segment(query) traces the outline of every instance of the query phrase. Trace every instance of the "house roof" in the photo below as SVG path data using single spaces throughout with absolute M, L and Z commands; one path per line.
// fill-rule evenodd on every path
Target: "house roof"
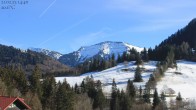
M 0 96 L 0 110 L 6 110 L 10 105 L 14 103 L 18 108 L 25 109 L 31 109 L 24 101 L 24 99 L 18 97 L 14 97 Z

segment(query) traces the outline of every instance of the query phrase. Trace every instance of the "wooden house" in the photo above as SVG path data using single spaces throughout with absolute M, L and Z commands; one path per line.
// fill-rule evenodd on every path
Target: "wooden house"
M 24 99 L 17 97 L 2 96 L 0 96 L 0 110 L 27 110 L 31 109 L 24 101 Z

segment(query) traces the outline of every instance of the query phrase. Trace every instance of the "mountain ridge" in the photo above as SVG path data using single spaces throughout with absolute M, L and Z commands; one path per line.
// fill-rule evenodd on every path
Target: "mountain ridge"
M 47 49 L 40 48 L 36 48 L 30 47 L 29 50 L 34 51 L 36 52 L 45 54 L 45 55 L 49 56 L 54 59 L 58 60 L 63 54 L 61 54 L 61 53 L 56 51 L 52 51 Z
M 121 55 L 124 53 L 122 52 L 127 52 L 131 49 L 133 48 L 140 52 L 144 49 L 142 48 L 128 44 L 129 43 L 120 42 L 106 41 L 104 42 L 103 42 L 89 46 L 83 46 L 76 51 L 66 54 L 65 54 L 59 58 L 59 60 L 60 62 L 70 66 L 75 66 L 86 61 L 87 60 L 96 57 L 100 57 L 104 59 L 108 59 L 113 53 L 117 59 L 118 54 Z

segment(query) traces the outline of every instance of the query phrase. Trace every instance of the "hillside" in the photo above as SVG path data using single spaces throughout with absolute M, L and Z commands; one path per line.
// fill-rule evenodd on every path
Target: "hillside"
M 173 69 L 169 68 L 166 72 L 164 77 L 157 84 L 157 88 L 159 93 L 161 93 L 165 87 L 165 89 L 166 94 L 168 92 L 168 88 L 170 88 L 175 91 L 174 96 L 174 100 L 179 91 L 184 99 L 188 98 L 193 99 L 191 98 L 196 98 L 195 91 L 196 93 L 196 87 L 195 89 L 196 83 L 196 64 L 195 62 L 185 61 L 178 61 L 177 63 L 178 67 L 177 69 Z M 106 94 L 110 94 L 111 92 L 111 85 L 113 78 L 115 79 L 117 86 L 117 88 L 121 89 L 126 90 L 127 80 L 129 79 L 133 80 L 136 66 L 132 64 L 134 62 L 130 62 L 126 67 L 124 64 L 119 64 L 118 66 L 99 72 L 97 72 L 87 73 L 80 76 L 75 77 L 56 77 L 56 81 L 58 82 L 59 81 L 64 82 L 62 81 L 66 78 L 66 80 L 70 85 L 74 87 L 75 83 L 80 84 L 85 77 L 89 76 L 90 78 L 91 74 L 95 80 L 100 80 L 103 84 L 103 90 Z M 140 85 L 144 88 L 145 84 L 156 67 L 156 62 L 154 61 L 150 61 L 149 63 L 145 63 L 142 67 L 144 67 L 146 71 L 142 73 L 142 77 L 144 81 L 145 82 L 135 83 L 134 84 L 138 89 Z M 126 72 L 122 70 L 126 68 L 127 68 L 133 71 Z
M 64 55 L 59 58 L 59 61 L 67 65 L 74 66 L 75 66 L 86 61 L 87 60 L 92 58 L 96 58 L 98 57 L 102 58 L 106 60 L 114 54 L 116 57 L 117 59 L 118 54 L 121 55 L 124 53 L 122 52 L 126 52 L 133 48 L 140 52 L 144 49 L 139 47 L 133 46 L 127 43 L 119 42 L 115 42 L 107 41 L 105 42 L 104 42 L 90 46 L 81 47 L 79 50 L 71 53 L 67 54 Z
M 112 68 L 110 68 L 100 72 L 96 72 L 86 73 L 80 76 L 75 77 L 56 77 L 56 82 L 61 81 L 62 83 L 65 78 L 66 78 L 66 81 L 72 86 L 74 86 L 77 82 L 78 86 L 82 81 L 82 80 L 88 76 L 90 77 L 92 75 L 95 81 L 96 80 L 100 80 L 103 84 L 103 91 L 106 93 L 111 93 L 111 86 L 113 79 L 115 79 L 117 86 L 117 88 L 121 89 L 126 90 L 126 87 L 128 79 L 132 80 L 134 79 L 134 75 L 136 67 L 137 66 L 133 64 L 136 62 L 131 62 L 127 64 L 120 64 Z M 146 69 L 145 70 L 142 74 L 142 77 L 144 81 L 139 83 L 134 83 L 139 89 L 140 85 L 144 88 L 145 83 L 147 82 L 150 76 L 156 67 L 156 62 L 152 61 L 151 61 L 147 63 L 146 63 L 141 67 Z M 124 69 L 128 69 L 130 71 L 124 71 Z
M 38 65 L 43 73 L 61 72 L 65 72 L 69 70 L 69 67 L 64 65 L 57 61 L 43 54 L 42 54 L 28 50 L 27 51 L 23 51 L 19 49 L 15 48 L 11 46 L 0 45 L 0 66 L 11 66 L 22 67 L 27 74 L 31 73 L 34 68 L 35 65 Z
M 168 93 L 169 88 L 173 89 L 175 93 L 173 94 L 176 95 L 180 92 L 183 98 L 186 99 L 191 99 L 196 98 L 196 93 L 195 95 L 196 90 L 195 85 L 196 87 L 196 62 L 185 61 L 181 60 L 182 61 L 177 61 L 177 69 L 173 68 L 175 69 L 170 68 L 165 72 L 165 76 L 162 78 L 160 82 L 158 82 L 157 87 L 159 91 L 160 94 L 162 90 Z
M 196 49 L 196 18 L 194 19 L 191 21 L 190 21 L 188 25 L 182 29 L 178 30 L 175 34 L 173 34 L 169 37 L 167 37 L 169 38 L 165 40 L 158 46 L 169 45 L 178 45 L 178 46 L 182 44 L 183 42 L 187 42 L 189 44 L 190 48 L 192 48 Z
M 176 60 L 180 60 L 184 59 L 192 61 L 196 61 L 196 26 L 196 19 L 193 19 L 187 26 L 182 29 L 178 30 L 175 34 L 173 34 L 169 37 L 163 41 L 153 49 L 148 50 L 148 52 L 150 60 L 156 60 L 161 61 L 165 60 L 169 53 L 169 52 L 174 54 L 174 59 Z

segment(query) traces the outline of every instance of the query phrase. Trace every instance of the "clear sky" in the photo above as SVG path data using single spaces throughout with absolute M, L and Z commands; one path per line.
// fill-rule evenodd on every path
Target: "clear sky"
M 188 24 L 189 21 L 196 17 L 196 0 L 16 0 L 19 1 L 28 1 L 28 4 L 14 4 L 14 9 L 3 9 L 1 8 L 10 5 L 2 2 L 7 0 L 1 0 L 0 7 L 1 5 L 0 14 L 0 44 L 10 45 L 24 49 L 31 47 L 38 47 L 58 51 L 62 53 L 67 53 L 76 50 L 82 46 L 86 46 L 105 41 L 120 41 L 129 43 L 141 47 L 153 47 L 167 37 Z

